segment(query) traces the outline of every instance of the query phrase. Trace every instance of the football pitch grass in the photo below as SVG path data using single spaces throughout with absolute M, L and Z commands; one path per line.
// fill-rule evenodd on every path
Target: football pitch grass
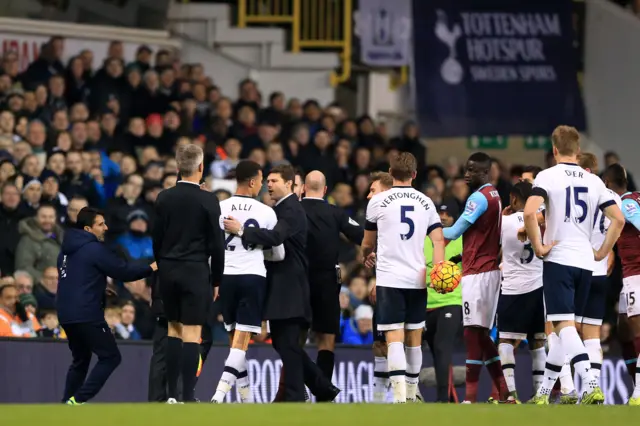
M 517 426 L 550 426 L 623 425 L 636 423 L 640 413 L 637 407 L 619 406 L 565 406 L 491 405 L 487 404 L 467 405 L 412 404 L 406 405 L 342 404 L 273 404 L 257 405 L 224 404 L 216 405 L 204 403 L 188 405 L 142 404 L 89 404 L 81 406 L 49 405 L 0 405 L 0 423 L 4 425 L 31 424 L 77 426 L 162 426 L 226 425 L 235 426 L 287 426 L 291 425 L 332 426 L 371 426 L 375 425 L 394 426 L 461 425 L 484 426 L 498 426 L 505 423 Z

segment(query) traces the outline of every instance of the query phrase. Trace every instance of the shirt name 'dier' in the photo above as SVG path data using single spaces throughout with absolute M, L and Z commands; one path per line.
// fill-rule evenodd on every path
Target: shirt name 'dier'
M 385 198 L 380 205 L 381 208 L 385 208 L 391 204 L 394 201 L 407 198 L 411 199 L 416 200 L 423 206 L 425 210 L 429 210 L 430 207 L 428 203 L 421 193 L 412 191 L 410 192 L 400 192 L 392 194 Z
M 544 38 L 563 36 L 559 14 L 537 13 L 461 13 L 462 25 L 465 36 L 467 54 L 470 64 L 469 71 L 474 81 L 499 82 L 524 81 L 555 81 L 557 77 L 554 67 L 544 63 L 548 62 L 544 50 Z

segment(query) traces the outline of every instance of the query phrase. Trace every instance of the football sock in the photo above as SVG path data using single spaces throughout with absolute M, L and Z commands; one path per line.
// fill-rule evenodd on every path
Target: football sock
M 198 368 L 200 360 L 200 347 L 199 343 L 192 342 L 190 343 L 183 343 L 182 354 L 182 371 L 183 393 L 183 402 L 193 402 L 195 399 L 195 385 Z
M 376 403 L 382 403 L 386 402 L 387 391 L 389 384 L 389 379 L 387 359 L 383 357 L 375 357 L 374 361 L 374 365 L 373 400 Z
M 569 394 L 575 392 L 575 387 L 574 380 L 569 358 L 565 356 L 565 360 L 562 366 L 559 378 L 560 388 L 562 394 Z
M 588 339 L 584 341 L 584 345 L 588 355 L 590 362 L 592 372 L 596 381 L 600 384 L 600 377 L 603 359 L 603 355 L 599 339 Z
M 498 347 L 499 354 L 503 372 L 507 387 L 509 391 L 510 396 L 517 396 L 516 390 L 515 375 L 515 362 L 514 349 L 513 345 L 506 343 L 500 343 Z
M 509 392 L 507 388 L 497 347 L 489 335 L 488 330 L 478 330 L 482 332 L 480 341 L 482 346 L 485 363 L 495 386 L 499 392 L 499 400 L 507 400 Z
M 242 403 L 252 403 L 253 399 L 250 384 L 250 380 L 245 364 L 244 370 L 240 371 L 236 383 L 236 387 Z
M 178 399 L 178 379 L 180 375 L 183 344 L 181 339 L 174 337 L 167 337 L 166 362 L 168 394 L 168 398 Z
M 418 347 L 405 347 L 406 361 L 406 380 L 407 396 L 406 394 L 407 401 L 415 401 L 416 397 L 419 379 L 419 375 L 422 365 L 422 349 L 419 345 Z
M 407 365 L 403 342 L 393 342 L 388 344 L 388 364 L 389 378 L 393 395 L 393 403 L 406 403 L 406 385 L 405 378 Z
M 226 361 L 225 362 L 223 373 L 219 382 L 215 393 L 212 399 L 212 402 L 222 403 L 226 395 L 231 389 L 242 371 L 246 372 L 246 352 L 239 349 L 232 348 Z
M 634 342 L 632 341 L 625 342 L 621 342 L 622 352 L 623 357 L 629 374 L 634 382 L 635 383 L 636 368 L 636 364 L 638 360 L 638 354 L 635 349 Z
M 334 363 L 335 357 L 334 352 L 327 350 L 320 350 L 317 355 L 316 362 L 317 365 L 326 377 L 331 381 L 333 375 Z
M 538 349 L 534 349 L 530 351 L 532 359 L 532 373 L 534 389 L 534 393 L 537 391 L 543 382 L 544 377 L 544 373 L 546 358 L 546 351 L 544 347 Z
M 538 396 L 549 396 L 561 371 L 565 356 L 558 337 L 555 333 L 551 333 L 548 337 L 549 347 L 549 352 L 546 359 L 544 380 L 540 387 L 538 388 L 537 393 Z
M 584 392 L 591 393 L 599 384 L 595 379 L 590 367 L 591 365 L 585 347 L 580 338 L 575 327 L 570 326 L 564 328 L 560 331 L 559 335 L 563 350 L 571 360 L 572 365 L 580 376 L 582 380 L 583 388 Z
M 484 364 L 482 348 L 480 342 L 481 334 L 482 330 L 470 327 L 464 327 L 464 340 L 466 348 L 466 381 L 465 400 L 471 402 L 476 402 L 477 398 L 478 384 L 481 371 Z
M 639 398 L 640 396 L 640 337 L 636 337 L 634 340 L 634 344 L 636 349 L 636 353 L 639 354 L 637 357 L 636 365 L 635 382 L 635 386 L 634 391 L 632 397 L 635 398 Z

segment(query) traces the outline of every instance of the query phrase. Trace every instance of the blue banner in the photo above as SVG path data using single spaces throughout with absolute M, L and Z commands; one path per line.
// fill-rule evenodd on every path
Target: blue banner
M 413 72 L 416 89 L 416 107 L 423 135 L 432 137 L 493 136 L 499 134 L 523 135 L 536 134 L 550 134 L 557 125 L 564 124 L 584 130 L 586 126 L 584 108 L 577 80 L 577 52 L 575 48 L 572 21 L 572 0 L 431 0 L 413 2 L 414 62 Z

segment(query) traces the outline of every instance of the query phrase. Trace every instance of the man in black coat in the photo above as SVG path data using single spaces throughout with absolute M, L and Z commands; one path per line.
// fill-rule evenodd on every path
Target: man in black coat
M 118 256 L 103 244 L 107 228 L 102 211 L 85 206 L 78 214 L 77 227 L 66 232 L 57 262 L 59 277 L 56 302 L 57 312 L 60 324 L 66 332 L 73 360 L 67 375 L 63 401 L 70 405 L 82 404 L 94 397 L 100 390 L 121 361 L 121 356 L 114 337 L 104 319 L 105 293 L 107 289 L 107 277 L 126 282 L 135 281 L 149 276 L 156 267 L 155 262 L 151 265 L 143 263 L 129 263 Z M 98 361 L 85 382 L 93 352 L 98 356 Z
M 267 179 L 268 192 L 276 203 L 274 209 L 278 218 L 276 226 L 271 230 L 252 227 L 245 229 L 238 221 L 231 217 L 224 220 L 225 232 L 241 236 L 243 244 L 254 244 L 266 247 L 273 247 L 284 244 L 286 256 L 283 262 L 267 262 L 267 292 L 264 313 L 265 319 L 269 321 L 273 346 L 281 357 L 286 374 L 284 376 L 285 402 L 305 402 L 304 389 L 305 382 L 316 396 L 318 401 L 331 401 L 340 392 L 311 360 L 299 343 L 299 338 L 302 331 L 307 329 L 311 320 L 310 293 L 308 279 L 308 262 L 306 254 L 307 230 L 307 222 L 304 209 L 293 193 L 295 174 L 293 167 L 285 164 L 272 169 Z
M 322 172 L 315 170 L 307 175 L 304 182 L 304 197 L 301 202 L 307 217 L 308 226 L 307 257 L 313 260 L 309 265 L 309 278 L 312 313 L 311 329 L 316 335 L 318 350 L 316 363 L 331 381 L 334 365 L 335 339 L 340 330 L 340 311 L 339 296 L 341 285 L 339 263 L 340 241 L 342 233 L 352 244 L 360 245 L 364 236 L 364 229 L 341 208 L 327 203 L 324 199 L 327 189 L 325 177 Z
M 11 276 L 15 269 L 15 259 L 16 249 L 20 238 L 20 234 L 18 230 L 18 224 L 24 217 L 23 212 L 18 208 L 20 203 L 20 193 L 15 185 L 11 183 L 5 183 L 0 189 L 0 237 L 0 276 Z

